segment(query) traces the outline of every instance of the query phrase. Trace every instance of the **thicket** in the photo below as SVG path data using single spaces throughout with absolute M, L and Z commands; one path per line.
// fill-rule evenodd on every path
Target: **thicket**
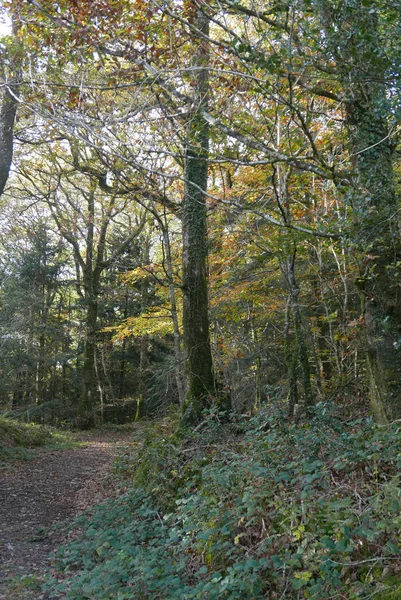
M 382 427 L 365 418 L 344 420 L 323 405 L 318 405 L 308 421 L 294 423 L 279 411 L 261 411 L 256 417 L 238 417 L 233 421 L 222 420 L 217 412 L 205 414 L 205 420 L 192 432 L 178 430 L 174 419 L 168 419 L 150 429 L 148 438 L 139 454 L 124 454 L 118 461 L 117 470 L 129 484 L 129 490 L 117 500 L 110 500 L 74 522 L 81 535 L 56 553 L 59 577 L 46 584 L 54 599 L 63 591 L 70 600 L 139 598 L 156 600 L 225 599 L 299 599 L 369 598 L 392 600 L 401 597 L 400 573 L 401 497 L 401 431 L 397 423 Z

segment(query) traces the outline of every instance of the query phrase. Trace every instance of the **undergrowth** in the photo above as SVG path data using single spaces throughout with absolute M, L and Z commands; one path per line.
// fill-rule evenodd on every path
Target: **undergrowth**
M 66 432 L 61 432 L 46 426 L 26 423 L 21 423 L 10 419 L 0 418 L 0 465 L 13 460 L 22 459 L 30 459 L 34 454 L 33 449 L 41 447 L 52 448 L 67 448 L 76 445 L 71 436 Z
M 132 485 L 127 493 L 98 507 L 76 521 L 74 526 L 82 532 L 79 538 L 59 550 L 56 563 L 63 582 L 52 580 L 47 584 L 54 598 L 63 591 L 70 600 L 98 599 L 205 600 L 320 599 L 357 599 L 396 600 L 401 598 L 401 509 L 401 432 L 397 426 L 378 427 L 369 420 L 341 421 L 319 406 L 309 422 L 294 424 L 280 415 L 261 414 L 254 418 L 234 423 L 220 423 L 217 415 L 208 415 L 204 424 L 191 434 L 177 431 L 171 419 L 154 427 L 139 454 L 122 456 L 117 467 L 120 474 L 130 478 Z

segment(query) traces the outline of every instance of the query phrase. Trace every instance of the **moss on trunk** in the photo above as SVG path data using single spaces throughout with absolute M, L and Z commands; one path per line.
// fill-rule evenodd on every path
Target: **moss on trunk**
M 209 54 L 208 42 L 203 39 L 195 39 L 196 46 L 193 59 L 194 73 L 193 87 L 194 91 L 194 107 L 188 126 L 185 160 L 185 188 L 182 215 L 183 219 L 183 318 L 184 342 L 187 358 L 188 389 L 183 408 L 183 421 L 187 424 L 200 420 L 202 410 L 212 404 L 216 395 L 216 385 L 214 376 L 209 331 L 207 263 L 207 239 L 206 204 L 208 173 L 209 133 L 209 124 L 201 117 L 201 111 L 207 108 L 209 84 L 208 78 Z M 207 37 L 209 33 L 209 18 L 202 10 L 196 10 L 196 27 Z

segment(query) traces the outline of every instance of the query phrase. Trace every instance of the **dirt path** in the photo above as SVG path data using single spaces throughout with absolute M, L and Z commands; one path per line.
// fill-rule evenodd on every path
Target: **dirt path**
M 50 554 L 63 540 L 62 530 L 48 534 L 45 529 L 79 513 L 91 506 L 113 495 L 118 493 L 118 485 L 111 472 L 113 460 L 118 449 L 133 442 L 133 433 L 111 432 L 107 435 L 103 434 L 91 435 L 85 442 L 88 447 L 78 447 L 66 450 L 43 451 L 34 459 L 14 465 L 12 470 L 0 470 L 0 600 L 44 600 L 47 596 L 40 591 L 40 583 L 43 573 L 50 564 Z

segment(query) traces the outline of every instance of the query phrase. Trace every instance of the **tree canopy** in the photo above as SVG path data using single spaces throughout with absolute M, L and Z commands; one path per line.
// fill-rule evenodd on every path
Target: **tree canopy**
M 2 40 L 1 176 L 4 273 L 2 291 L 4 387 L 1 403 L 8 409 L 23 411 L 31 404 L 63 403 L 68 414 L 78 413 L 83 426 L 103 417 L 105 408 L 117 416 L 128 401 L 137 415 L 156 412 L 178 401 L 189 422 L 198 422 L 204 408 L 214 406 L 235 411 L 252 410 L 271 402 L 304 411 L 321 399 L 366 403 L 380 423 L 401 417 L 400 337 L 399 152 L 399 68 L 401 53 L 397 3 L 363 0 L 270 2 L 220 0 L 166 1 L 21 2 L 10 0 L 3 5 L 13 26 Z M 27 319 L 23 295 L 15 292 L 27 284 L 42 294 L 42 307 Z M 44 235 L 61 262 L 52 264 L 39 238 Z M 27 275 L 22 265 L 36 259 L 43 267 Z M 26 239 L 24 252 L 10 243 L 10 237 Z

